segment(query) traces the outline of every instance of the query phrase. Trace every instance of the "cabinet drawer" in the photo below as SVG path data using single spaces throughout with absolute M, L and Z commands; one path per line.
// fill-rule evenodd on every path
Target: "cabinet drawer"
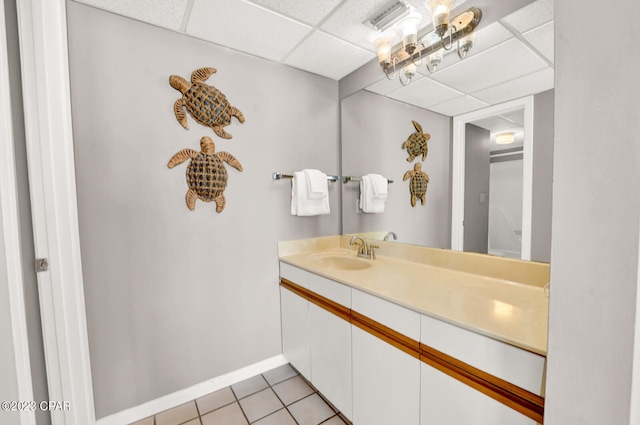
M 314 292 L 328 299 L 345 307 L 350 308 L 351 306 L 351 288 L 347 286 L 317 275 L 310 273 L 309 276 L 309 289 Z
M 418 341 L 420 336 L 420 314 L 391 302 L 352 288 L 352 308 L 355 312 L 359 313 L 400 333 L 407 337 Z
M 307 271 L 283 262 L 280 262 L 280 277 L 284 278 L 298 285 L 308 289 L 309 287 L 309 274 Z
M 428 316 L 422 315 L 420 342 L 472 366 L 540 396 L 545 361 L 544 357 L 482 335 L 467 330 Z

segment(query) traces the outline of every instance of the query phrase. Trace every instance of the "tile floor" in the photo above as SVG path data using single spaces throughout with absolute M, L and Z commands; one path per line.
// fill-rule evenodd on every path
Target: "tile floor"
M 139 421 L 131 425 L 245 425 L 249 424 L 262 425 L 340 425 L 351 424 L 339 412 L 328 403 L 323 398 L 294 368 L 287 364 L 179 406 Z

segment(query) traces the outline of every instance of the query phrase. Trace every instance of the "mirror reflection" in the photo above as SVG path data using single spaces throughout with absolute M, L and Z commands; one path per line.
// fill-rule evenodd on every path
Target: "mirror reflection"
M 342 100 L 342 175 L 360 175 L 377 172 L 395 182 L 389 186 L 385 212 L 381 214 L 363 214 L 357 207 L 359 188 L 357 183 L 343 185 L 343 233 L 378 232 L 382 235 L 391 230 L 398 234 L 398 242 L 489 253 L 511 257 L 548 261 L 549 255 L 546 237 L 550 232 L 550 192 L 553 116 L 553 0 L 539 0 L 528 3 L 519 10 L 483 16 L 470 55 L 462 61 L 446 54 L 435 73 L 419 66 L 411 85 L 405 86 L 381 76 L 378 80 Z M 522 109 L 506 111 L 467 122 L 468 127 L 483 131 L 489 137 L 482 156 L 488 167 L 484 172 L 486 183 L 481 192 L 467 194 L 485 211 L 480 216 L 474 215 L 471 203 L 457 200 L 454 186 L 457 162 L 465 167 L 457 177 L 465 175 L 467 154 L 460 158 L 451 143 L 455 136 L 451 119 L 530 96 L 534 99 L 533 116 L 537 131 L 532 136 L 530 157 L 523 147 L 524 131 Z M 401 145 L 414 130 L 412 120 L 417 121 L 430 136 L 428 157 L 423 162 L 418 158 L 409 163 Z M 409 182 L 401 179 L 418 161 L 429 176 L 425 205 L 410 206 Z M 495 138 L 499 133 L 513 133 L 514 143 L 497 147 Z M 479 238 L 471 225 L 474 220 L 484 223 Z M 547 163 L 533 168 L 533 157 L 539 154 Z M 536 194 L 538 181 L 544 187 L 548 183 L 549 194 Z M 549 202 L 531 202 L 536 197 L 549 197 Z M 534 240 L 536 232 L 545 235 L 542 242 Z M 455 216 L 460 203 L 463 212 Z M 456 243 L 457 232 L 464 236 Z M 526 248 L 522 248 L 522 238 L 526 238 Z

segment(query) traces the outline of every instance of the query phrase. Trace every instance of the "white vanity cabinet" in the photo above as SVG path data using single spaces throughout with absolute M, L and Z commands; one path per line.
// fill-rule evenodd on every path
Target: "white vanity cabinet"
M 307 380 L 311 381 L 310 331 L 309 308 L 309 301 L 288 289 L 280 286 L 281 300 L 281 316 L 282 346 L 283 354 L 290 364 L 298 370 Z M 280 276 L 301 286 L 308 289 L 308 272 L 285 263 L 280 262 Z
M 543 384 L 542 380 L 545 363 L 544 357 L 453 325 L 422 315 L 420 340 L 424 349 L 429 350 L 433 349 L 490 375 L 487 379 L 491 381 L 501 380 L 536 395 L 540 395 Z M 485 425 L 536 425 L 536 421 L 487 395 L 483 390 L 484 382 L 476 382 L 477 388 L 473 388 L 430 364 L 423 362 L 421 366 L 421 425 L 453 425 L 462 424 Z M 503 387 L 511 387 L 503 383 Z
M 353 376 L 353 424 L 380 425 L 398 424 L 409 425 L 418 425 L 420 420 L 420 360 L 358 326 L 355 320 L 352 326 Z M 417 341 L 419 337 L 420 325 L 420 315 L 412 311 L 358 290 L 352 289 L 352 310 Z
M 313 303 L 309 307 L 310 321 L 311 382 L 326 398 L 348 418 L 352 420 L 352 336 L 348 313 L 351 306 L 351 288 L 322 277 L 309 273 L 309 287 L 312 292 L 334 303 L 332 312 Z M 339 316 L 341 308 L 346 312 Z

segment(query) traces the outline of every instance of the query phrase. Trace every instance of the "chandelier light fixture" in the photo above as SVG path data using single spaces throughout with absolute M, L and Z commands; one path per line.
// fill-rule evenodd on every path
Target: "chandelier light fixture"
M 378 59 L 383 71 L 388 79 L 394 79 L 397 75 L 402 85 L 409 85 L 424 58 L 428 72 L 435 72 L 442 61 L 445 52 L 450 50 L 455 46 L 460 59 L 465 59 L 474 43 L 474 31 L 482 18 L 480 9 L 472 7 L 450 20 L 450 8 L 453 0 L 426 0 L 425 4 L 432 17 L 433 30 L 425 34 L 418 27 L 423 17 L 404 1 L 395 1 L 387 5 L 364 23 L 378 31 L 378 36 L 375 41 Z M 393 47 L 393 37 L 386 30 L 393 27 L 399 33 L 403 46 Z

